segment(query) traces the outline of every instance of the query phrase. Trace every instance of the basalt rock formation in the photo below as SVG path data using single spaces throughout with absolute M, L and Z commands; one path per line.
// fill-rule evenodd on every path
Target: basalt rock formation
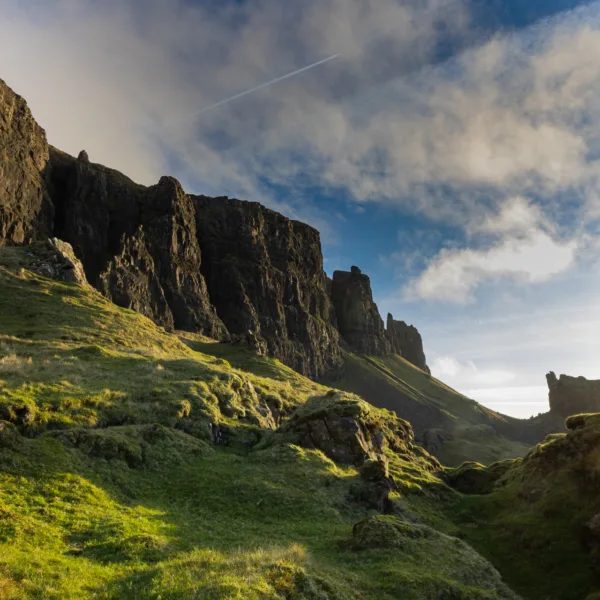
M 118 172 L 90 162 L 86 153 L 82 151 L 77 160 L 52 148 L 51 155 L 51 188 L 57 209 L 54 227 L 57 236 L 71 243 L 77 256 L 82 260 L 89 282 L 120 306 L 132 308 L 168 328 L 198 331 L 217 339 L 227 338 L 227 331 L 213 309 L 200 268 L 202 259 L 196 235 L 194 206 L 177 181 L 169 177 L 162 177 L 157 185 L 146 188 L 136 184 Z
M 197 232 L 203 258 L 201 269 L 207 283 L 209 295 L 218 314 L 232 335 L 242 335 L 250 331 L 265 340 L 269 353 L 300 372 L 315 378 L 339 369 L 342 363 L 341 353 L 334 309 L 327 292 L 319 232 L 307 225 L 287 218 L 257 203 L 224 198 L 215 199 L 203 196 L 192 196 L 195 208 Z
M 387 320 L 387 336 L 390 341 L 393 352 L 400 355 L 407 360 L 425 372 L 430 373 L 430 369 L 427 365 L 421 336 L 418 330 L 412 325 L 408 325 L 403 321 L 398 321 L 394 320 L 392 314 L 388 313 Z
M 564 417 L 580 413 L 587 413 L 600 412 L 600 380 L 588 380 L 583 377 L 572 377 L 561 374 L 558 379 L 553 371 L 546 375 L 549 391 L 549 401 L 551 413 Z
M 85 150 L 76 159 L 48 145 L 43 129 L 35 122 L 25 102 L 0 81 L 0 174 L 4 183 L 0 195 L 0 245 L 28 243 L 54 236 L 72 245 L 76 257 L 81 260 L 88 282 L 117 304 L 138 311 L 168 329 L 196 331 L 218 340 L 255 340 L 255 345 L 298 371 L 315 378 L 338 371 L 343 364 L 334 308 L 327 289 L 318 231 L 308 226 L 288 219 L 256 203 L 188 195 L 174 178 L 162 177 L 157 185 L 147 187 L 137 184 L 119 172 L 91 162 Z
M 4 82 L 0 79 L 0 182 L 0 246 L 25 243 L 48 237 L 52 230 L 53 207 L 46 189 L 44 174 L 48 160 L 48 146 L 44 130 L 35 121 L 24 99 L 13 92 Z
M 331 289 L 331 297 L 336 313 L 339 331 L 351 350 L 361 353 L 374 356 L 382 356 L 391 353 L 391 344 L 387 338 L 383 322 L 373 298 L 369 277 L 361 272 L 358 267 L 353 266 L 350 272 L 340 271 L 334 271 Z

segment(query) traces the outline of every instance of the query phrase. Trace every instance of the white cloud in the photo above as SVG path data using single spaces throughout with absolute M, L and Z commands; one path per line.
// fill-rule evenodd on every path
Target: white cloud
M 473 249 L 443 250 L 431 261 L 423 273 L 415 280 L 410 283 L 407 289 L 407 296 L 414 299 L 418 298 L 463 304 L 474 300 L 474 292 L 478 286 L 487 281 L 501 277 L 513 277 L 524 283 L 541 283 L 565 271 L 574 264 L 578 244 L 574 241 L 562 243 L 556 241 L 543 231 L 537 230 L 522 238 L 509 237 L 489 249 L 477 250 Z
M 478 369 L 472 361 L 461 361 L 451 356 L 440 356 L 435 358 L 430 367 L 433 375 L 452 386 L 463 389 L 463 390 L 472 386 L 497 386 L 508 383 L 515 378 L 515 374 L 506 370 L 489 369 L 483 370 Z
M 527 234 L 543 226 L 550 227 L 549 223 L 543 216 L 540 207 L 531 203 L 525 198 L 521 196 L 515 196 L 507 199 L 500 205 L 497 213 L 485 213 L 475 216 L 469 230 L 470 234 L 484 233 L 519 236 Z
M 493 40 L 445 65 L 420 69 L 434 53 L 441 19 L 449 31 L 464 38 L 471 35 L 465 2 L 442 0 L 402 4 L 392 0 L 292 0 L 284 5 L 263 0 L 226 4 L 218 8 L 165 0 L 93 2 L 6 0 L 0 18 L 0 74 L 29 101 L 53 143 L 74 154 L 85 147 L 93 159 L 113 166 L 148 184 L 156 181 L 161 174 L 173 170 L 192 189 L 215 194 L 224 193 L 263 201 L 292 213 L 301 210 L 318 220 L 307 197 L 315 185 L 342 189 L 349 198 L 360 201 L 397 203 L 430 217 L 468 227 L 496 204 L 496 196 L 536 194 L 542 203 L 553 204 L 556 191 L 571 190 L 583 204 L 598 180 L 597 152 L 600 147 L 600 31 L 595 7 L 540 26 L 536 31 Z M 192 120 L 187 115 L 284 73 L 339 52 L 341 58 Z M 265 182 L 286 186 L 287 199 L 277 199 Z

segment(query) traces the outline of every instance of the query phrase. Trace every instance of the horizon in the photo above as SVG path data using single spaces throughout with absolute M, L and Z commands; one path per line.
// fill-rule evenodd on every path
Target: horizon
M 187 192 L 251 199 L 320 230 L 326 273 L 358 266 L 369 276 L 380 312 L 418 327 L 432 374 L 456 390 L 501 413 L 525 418 L 548 410 L 547 371 L 600 380 L 600 320 L 596 315 L 600 250 L 600 115 L 595 99 L 600 88 L 600 2 L 496 2 L 486 9 L 476 1 L 430 0 L 420 7 L 389 0 L 378 2 L 290 2 L 285 11 L 262 0 L 215 4 L 208 2 L 95 3 L 53 0 L 34 12 L 36 2 L 9 0 L 0 21 L 0 77 L 25 99 L 53 145 L 74 155 L 85 148 L 92 161 L 117 169 L 140 183 L 153 184 L 166 172 L 180 180 Z

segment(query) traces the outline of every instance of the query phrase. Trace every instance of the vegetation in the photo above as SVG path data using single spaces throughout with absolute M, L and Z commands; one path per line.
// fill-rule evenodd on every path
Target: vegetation
M 510 426 L 506 418 L 484 407 L 452 389 L 399 356 L 375 357 L 352 355 L 346 356 L 346 369 L 343 379 L 331 383 L 336 387 L 358 394 L 378 407 L 393 410 L 413 424 L 418 431 L 440 429 L 448 438 L 434 453 L 446 465 L 457 466 L 466 460 L 473 460 L 484 464 L 523 456 L 529 449 L 528 445 L 501 434 Z
M 344 599 L 512 598 L 492 567 L 462 542 L 436 531 L 458 532 L 443 511 L 444 502 L 456 495 L 436 475 L 422 449 L 418 461 L 405 423 L 352 397 L 331 393 L 274 361 L 254 356 L 239 348 L 212 343 L 192 335 L 168 333 L 140 315 L 113 305 L 92 289 L 46 279 L 28 270 L 26 250 L 0 249 L 0 592 L 2 599 L 159 598 L 330 600 Z M 422 539 L 408 537 L 405 544 L 362 547 L 353 533 L 353 525 L 376 512 L 355 500 L 352 491 L 363 482 L 356 466 L 335 463 L 319 450 L 299 447 L 282 436 L 277 444 L 268 441 L 295 418 L 312 418 L 322 409 L 338 411 L 386 432 L 393 444 L 386 449 L 395 486 L 389 495 L 395 519 L 427 533 Z
M 495 482 L 487 495 L 461 495 L 453 509 L 454 519 L 466 540 L 497 566 L 514 589 L 530 600 L 582 600 L 598 591 L 598 576 L 600 572 L 600 519 L 593 520 L 600 512 L 600 473 L 598 469 L 598 455 L 600 447 L 600 415 L 579 415 L 566 420 L 571 431 L 567 434 L 552 435 L 533 449 L 522 459 L 479 468 L 483 475 Z

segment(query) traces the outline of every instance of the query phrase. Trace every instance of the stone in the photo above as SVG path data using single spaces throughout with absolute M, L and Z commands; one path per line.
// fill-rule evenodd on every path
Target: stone
M 492 493 L 496 484 L 507 471 L 515 464 L 513 460 L 508 460 L 495 463 L 487 467 L 475 462 L 465 462 L 459 467 L 447 470 L 443 472 L 442 477 L 450 487 L 464 494 L 471 495 L 483 495 Z
M 359 484 L 352 487 L 350 491 L 351 498 L 364 504 L 367 508 L 374 509 L 383 514 L 387 514 L 393 512 L 393 505 L 389 497 L 390 492 L 398 490 L 395 482 L 389 473 L 388 458 L 384 455 L 380 455 L 375 458 L 368 459 L 364 462 L 359 471 L 361 480 Z
M 361 272 L 358 267 L 352 266 L 350 272 L 340 271 L 334 271 L 331 287 L 331 297 L 335 310 L 339 332 L 352 351 L 373 356 L 383 356 L 391 352 L 391 346 L 387 338 L 383 322 L 373 298 L 369 277 Z
M 341 393 L 312 397 L 306 405 L 297 410 L 278 431 L 291 442 L 312 449 L 317 449 L 336 462 L 362 467 L 369 461 L 385 461 L 383 457 L 389 450 L 401 456 L 419 460 L 424 470 L 434 471 L 440 468 L 438 461 L 429 455 L 422 449 L 415 445 L 413 432 L 409 423 L 390 412 L 380 412 L 364 401 L 354 396 Z M 364 472 L 366 478 L 373 472 L 368 469 Z M 377 468 L 372 464 L 371 469 Z
M 45 176 L 49 158 L 49 150 L 44 130 L 35 121 L 24 99 L 13 92 L 4 81 L 0 80 L 0 182 L 0 246 L 28 243 L 51 236 L 54 208 L 47 190 Z
M 426 362 L 421 335 L 415 327 L 404 322 L 394 320 L 393 315 L 388 313 L 387 318 L 387 335 L 391 345 L 392 351 L 401 356 L 420 369 L 430 374 L 430 370 Z
M 583 377 L 572 377 L 565 375 L 561 375 L 558 379 L 553 371 L 546 375 L 549 391 L 549 397 L 550 411 L 564 418 L 581 413 L 591 413 L 600 412 L 600 380 L 588 380 Z
M 245 336 L 249 331 L 266 345 L 268 353 L 302 374 L 315 378 L 341 369 L 343 362 L 333 306 L 327 293 L 319 233 L 312 227 L 289 219 L 257 203 L 224 198 L 211 198 L 204 196 L 192 196 L 195 207 L 198 238 L 203 258 L 201 269 L 206 281 L 210 298 L 220 318 L 233 336 Z

